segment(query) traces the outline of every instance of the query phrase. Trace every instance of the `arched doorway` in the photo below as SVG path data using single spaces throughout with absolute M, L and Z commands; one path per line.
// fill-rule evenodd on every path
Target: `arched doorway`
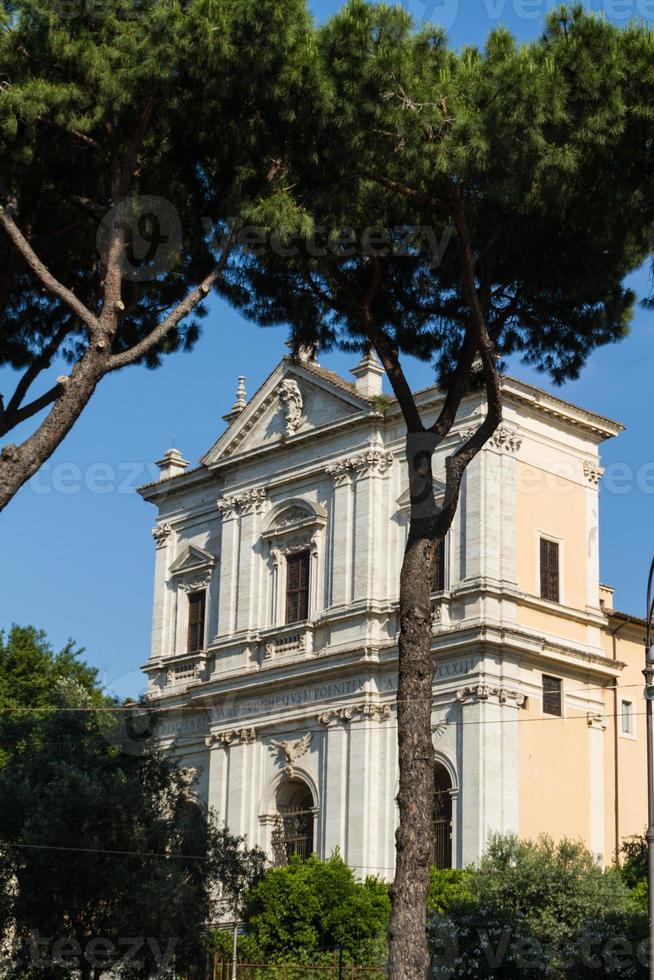
M 435 786 L 434 795 L 432 863 L 439 869 L 452 868 L 452 782 L 446 767 L 437 761 L 435 765 Z
M 280 783 L 276 795 L 276 805 L 277 817 L 272 836 L 272 844 L 275 866 L 286 866 L 295 855 L 304 861 L 314 850 L 314 820 L 316 808 L 311 790 L 302 780 L 290 778 Z

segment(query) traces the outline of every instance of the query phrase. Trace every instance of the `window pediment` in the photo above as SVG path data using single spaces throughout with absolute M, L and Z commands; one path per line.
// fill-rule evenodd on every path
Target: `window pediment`
M 323 527 L 326 523 L 326 513 L 320 505 L 311 504 L 300 499 L 286 501 L 278 505 L 269 516 L 266 529 L 262 532 L 262 537 L 267 540 L 274 540 L 305 533 L 308 539 L 315 530 Z
M 169 567 L 169 572 L 175 576 L 191 575 L 197 572 L 207 572 L 215 565 L 217 558 L 204 550 L 194 545 L 190 545 L 185 547 L 181 553 Z

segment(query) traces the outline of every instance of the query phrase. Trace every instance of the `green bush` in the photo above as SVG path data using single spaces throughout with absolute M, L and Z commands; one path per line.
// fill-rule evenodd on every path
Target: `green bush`
M 621 874 L 615 869 L 605 871 L 582 843 L 568 840 L 555 843 L 545 836 L 532 843 L 511 835 L 493 837 L 477 869 L 440 882 L 435 874 L 429 900 L 437 911 L 431 916 L 428 933 L 433 960 L 433 980 L 469 977 L 489 977 L 518 978 L 536 976 L 548 978 L 634 977 L 646 976 L 642 946 L 647 924 Z
M 244 917 L 245 927 L 242 948 L 248 959 L 264 963 L 285 962 L 306 963 L 333 962 L 333 954 L 342 949 L 347 963 L 360 965 L 377 964 L 383 961 L 390 908 L 387 884 L 373 877 L 359 883 L 352 871 L 337 854 L 324 862 L 314 855 L 304 862 L 296 860 L 286 867 L 273 869 L 247 894 Z
M 427 902 L 427 913 L 438 912 L 447 912 L 453 904 L 472 897 L 472 880 L 474 872 L 470 869 L 438 869 L 434 866 L 430 870 L 430 884 Z

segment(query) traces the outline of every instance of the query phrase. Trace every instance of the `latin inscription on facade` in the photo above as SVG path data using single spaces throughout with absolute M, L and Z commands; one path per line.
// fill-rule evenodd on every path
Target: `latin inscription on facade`
M 274 694 L 251 700 L 217 706 L 210 709 L 211 722 L 216 722 L 248 716 L 263 714 L 285 708 L 293 708 L 308 704 L 356 694 L 365 689 L 366 679 L 361 676 L 340 681 Z

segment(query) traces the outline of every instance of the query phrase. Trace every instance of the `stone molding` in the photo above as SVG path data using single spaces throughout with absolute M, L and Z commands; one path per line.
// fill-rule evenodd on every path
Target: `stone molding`
M 166 670 L 166 686 L 175 686 L 181 684 L 186 684 L 203 679 L 203 675 L 206 667 L 206 658 L 203 656 L 190 663 L 186 662 L 172 665 Z
M 313 737 L 311 731 L 297 740 L 293 741 L 279 741 L 271 738 L 269 745 L 269 750 L 277 757 L 278 761 L 284 761 L 283 772 L 291 777 L 294 775 L 296 762 L 309 751 Z
M 511 427 L 501 424 L 490 438 L 489 445 L 498 450 L 505 450 L 513 455 L 517 454 L 521 447 L 522 443 L 522 438 L 517 427 Z
M 164 523 L 156 526 L 152 529 L 152 535 L 155 541 L 156 548 L 164 547 L 174 528 L 168 523 Z
M 200 577 L 190 577 L 180 580 L 177 586 L 180 591 L 189 593 L 209 588 L 210 582 L 210 575 L 208 574 Z
M 299 427 L 301 422 L 303 409 L 303 398 L 298 384 L 295 380 L 287 378 L 280 383 L 277 390 L 278 397 L 285 414 L 286 420 L 286 436 L 289 437 L 293 435 Z
M 267 497 L 267 490 L 264 488 L 256 488 L 244 492 L 230 495 L 220 499 L 217 504 L 217 508 L 223 518 L 227 518 L 235 516 L 239 514 L 249 514 L 253 512 L 259 512 Z
M 590 729 L 597 730 L 603 732 L 607 730 L 607 723 L 606 716 L 602 713 L 589 711 L 587 714 L 587 724 Z
M 246 728 L 209 734 L 205 739 L 205 745 L 210 748 L 217 744 L 227 748 L 236 741 L 240 741 L 243 744 L 250 744 L 256 742 L 256 728 Z
M 479 685 L 460 688 L 456 693 L 456 698 L 460 703 L 464 703 L 470 700 L 475 700 L 479 702 L 485 702 L 492 698 L 497 700 L 498 704 L 506 704 L 511 701 L 518 707 L 524 707 L 527 702 L 526 696 L 518 691 L 501 687 L 492 687 L 485 685 Z
M 264 657 L 265 661 L 293 654 L 304 654 L 312 652 L 312 629 L 305 627 L 297 628 L 293 629 L 280 628 L 278 635 L 271 638 L 265 643 L 265 653 Z
M 598 486 L 604 474 L 604 470 L 597 461 L 591 461 L 587 460 L 583 462 L 583 471 L 584 477 L 589 484 L 593 486 Z
M 509 426 L 505 424 L 501 424 L 488 440 L 486 446 L 490 447 L 499 451 L 503 450 L 513 455 L 517 454 L 521 447 L 522 443 L 522 439 L 519 428 L 515 426 Z M 481 419 L 479 426 L 472 426 L 459 430 L 458 434 L 461 441 L 466 442 L 477 432 L 482 423 Z
M 375 475 L 383 476 L 391 466 L 394 456 L 391 451 L 370 448 L 366 451 L 339 461 L 325 468 L 325 473 L 337 483 L 342 483 L 351 478 Z
M 374 704 L 368 702 L 358 705 L 345 707 L 338 709 L 330 709 L 317 715 L 317 721 L 326 727 L 333 722 L 339 722 L 349 723 L 353 721 L 372 720 L 383 722 L 389 720 L 391 713 L 391 707 L 387 704 Z

